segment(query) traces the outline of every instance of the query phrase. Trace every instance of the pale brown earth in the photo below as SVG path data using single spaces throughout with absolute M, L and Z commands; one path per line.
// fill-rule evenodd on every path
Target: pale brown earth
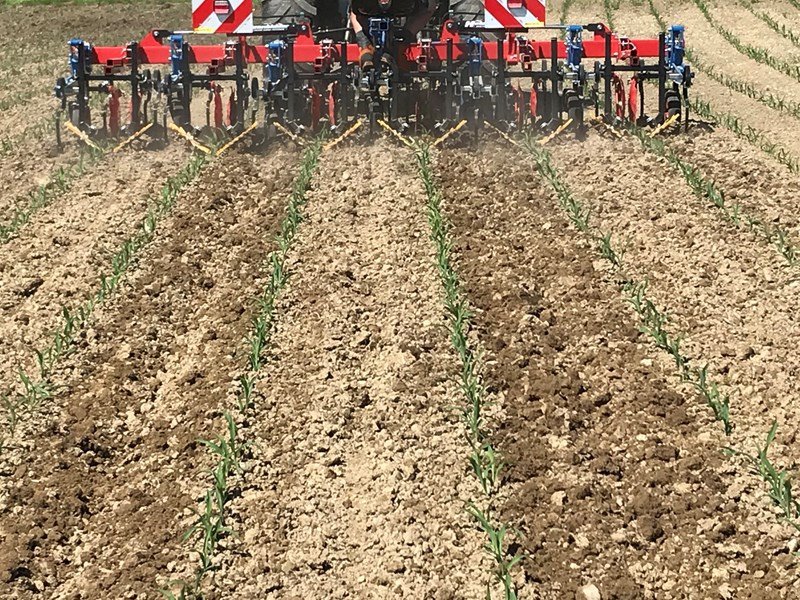
M 3 489 L 2 550 L 6 592 L 24 596 L 40 586 L 52 598 L 153 595 L 166 569 L 181 554 L 182 512 L 194 502 L 190 483 L 206 470 L 210 460 L 197 438 L 212 438 L 221 422 L 220 413 L 244 356 L 243 338 L 248 331 L 263 273 L 262 264 L 273 245 L 292 175 L 293 155 L 279 151 L 272 158 L 276 166 L 285 165 L 282 176 L 266 175 L 259 168 L 261 157 L 231 154 L 216 166 L 247 185 L 231 191 L 215 167 L 209 168 L 181 197 L 177 208 L 128 280 L 125 292 L 101 309 L 74 357 L 64 369 L 62 393 L 42 410 L 40 431 L 31 434 L 14 453 L 15 463 L 4 467 L 13 484 Z M 30 572 L 7 578 L 24 566 Z
M 748 505 L 745 493 L 754 486 L 720 452 L 727 442 L 696 397 L 676 380 L 671 363 L 658 357 L 621 302 L 613 280 L 608 280 L 591 247 L 578 243 L 554 201 L 538 186 L 526 189 L 514 185 L 530 173 L 524 165 L 510 167 L 498 157 L 500 148 L 491 146 L 467 164 L 458 152 L 445 153 L 439 164 L 457 234 L 460 263 L 468 293 L 477 310 L 478 333 L 487 346 L 488 386 L 497 386 L 509 416 L 498 437 L 510 463 L 505 516 L 525 534 L 523 548 L 530 558 L 525 564 L 524 598 L 565 598 L 583 584 L 595 583 L 607 599 L 715 597 L 720 586 L 728 585 L 739 598 L 792 598 L 800 587 L 791 571 L 795 566 L 767 504 L 759 494 L 757 512 Z M 478 195 L 469 181 L 486 182 Z
M 237 528 L 247 533 L 223 555 L 218 597 L 250 598 L 263 594 L 270 598 L 467 598 L 480 597 L 486 565 L 480 552 L 481 537 L 468 524 L 463 504 L 474 496 L 476 485 L 467 472 L 466 445 L 454 407 L 458 399 L 456 355 L 449 345 L 441 308 L 443 300 L 424 214 L 424 193 L 413 169 L 413 156 L 385 141 L 376 143 L 374 160 L 365 163 L 350 149 L 332 151 L 323 158 L 317 182 L 310 193 L 307 214 L 291 260 L 290 285 L 278 309 L 281 315 L 261 387 L 262 401 L 249 433 L 257 450 L 251 475 L 233 506 Z
M 122 242 L 139 228 L 154 194 L 158 193 L 166 178 L 176 173 L 186 160 L 188 152 L 178 144 L 161 149 L 153 148 L 128 152 L 86 174 L 66 197 L 37 212 L 26 226 L 2 247 L 0 258 L 0 323 L 0 390 L 16 389 L 18 367 L 32 373 L 35 369 L 34 349 L 42 349 L 51 342 L 51 334 L 61 319 L 59 308 L 63 305 L 73 310 L 98 289 L 100 273 L 110 274 L 110 259 Z M 138 172 L 134 179 L 129 176 L 134 170 Z
M 642 333 L 613 273 L 567 220 L 528 155 L 487 133 L 477 146 L 448 147 L 433 156 L 453 235 L 455 264 L 474 314 L 469 336 L 482 358 L 492 439 L 507 463 L 493 516 L 513 527 L 506 549 L 526 555 L 514 576 L 521 598 L 572 599 L 583 585 L 596 585 L 603 599 L 793 599 L 799 597 L 798 531 L 780 519 L 761 478 L 723 451 L 728 444 L 750 452 L 776 419 L 780 430 L 769 454 L 779 467 L 798 470 L 798 274 L 768 242 L 727 221 L 711 203 L 694 195 L 680 174 L 629 136 L 617 140 L 592 128 L 583 142 L 565 134 L 547 146 L 576 198 L 592 210 L 591 223 L 625 249 L 625 273 L 649 282 L 648 295 L 664 310 L 692 365 L 710 364 L 710 374 L 731 396 L 732 435 L 727 438 L 707 407 L 675 374 L 674 364 Z M 240 438 L 250 445 L 231 491 L 229 526 L 202 588 L 207 598 L 485 598 L 491 564 L 481 547 L 485 539 L 463 508 L 481 494 L 467 462 L 468 448 L 459 414 L 459 360 L 450 342 L 422 187 L 411 151 L 390 138 L 345 144 L 323 153 L 287 264 L 291 276 L 276 305 L 276 329 L 264 361 L 255 407 L 240 423 Z M 111 299 L 98 307 L 71 354 L 54 371 L 55 394 L 22 419 L 15 433 L 0 432 L 0 598 L 155 598 L 175 580 L 191 580 L 198 566 L 196 541 L 181 542 L 210 483 L 212 457 L 200 442 L 224 431 L 223 412 L 233 407 L 238 376 L 247 369 L 246 339 L 300 158 L 298 149 L 275 146 L 251 155 L 246 144 L 211 162 L 182 193 Z M 33 349 L 46 341 L 63 304 L 74 305 L 95 292 L 112 254 L 138 226 L 153 195 L 188 160 L 189 148 L 174 137 L 165 148 L 145 141 L 103 160 L 37 213 L 0 251 L 0 395 L 15 385 L 16 365 L 34 365 Z M 79 146 L 71 136 L 59 154 L 50 131 L 38 126 L 53 113 L 52 80 L 66 69 L 65 41 L 76 34 L 107 44 L 139 38 L 150 28 L 187 25 L 187 2 L 0 8 L 0 53 L 15 55 L 0 71 L 0 137 L 14 142 L 0 158 L 0 219 L 62 165 L 76 164 Z M 711 178 L 730 201 L 800 241 L 796 202 L 800 176 L 722 128 L 697 124 L 667 140 L 678 155 Z M 797 81 L 739 54 L 709 27 L 692 2 L 657 3 L 665 19 L 687 24 L 689 44 L 704 61 L 731 76 L 799 102 Z M 698 75 L 692 93 L 747 123 L 798 157 L 797 121 Z M 792 58 L 796 50 L 741 7 L 717 2 L 712 13 L 744 40 Z M 611 2 L 615 24 L 627 34 L 653 36 L 658 28 L 645 3 Z M 569 22 L 606 21 L 604 3 L 578 1 L 568 11 Z M 798 31 L 800 19 L 787 1 L 757 3 Z M 201 122 L 205 98 L 196 98 L 194 111 Z

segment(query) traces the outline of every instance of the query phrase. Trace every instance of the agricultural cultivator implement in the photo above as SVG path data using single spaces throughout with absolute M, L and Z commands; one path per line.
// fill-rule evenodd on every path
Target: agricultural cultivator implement
M 688 91 L 694 75 L 684 61 L 684 29 L 677 25 L 651 39 L 631 39 L 615 33 L 602 24 L 545 26 L 544 5 L 537 0 L 488 0 L 468 17 L 448 7 L 415 39 L 408 41 L 402 19 L 387 14 L 370 17 L 365 30 L 374 48 L 374 60 L 369 69 L 359 66 L 360 46 L 349 41 L 353 34 L 344 27 L 347 15 L 336 15 L 332 29 L 316 25 L 316 8 L 255 24 L 250 0 L 193 0 L 193 31 L 153 30 L 140 41 L 121 46 L 95 46 L 81 38 L 69 40 L 69 76 L 58 80 L 55 90 L 66 126 L 84 138 L 165 135 L 170 127 L 189 138 L 250 133 L 262 142 L 277 136 L 297 137 L 326 129 L 335 136 L 356 131 L 431 132 L 441 137 L 457 130 L 476 132 L 487 124 L 504 132 L 531 127 L 546 134 L 568 130 L 583 131 L 586 111 L 612 125 L 628 122 L 659 128 L 681 120 L 688 124 Z M 645 114 L 645 80 L 657 83 L 658 104 L 654 115 Z M 206 34 L 227 34 L 227 41 L 212 45 L 194 41 Z

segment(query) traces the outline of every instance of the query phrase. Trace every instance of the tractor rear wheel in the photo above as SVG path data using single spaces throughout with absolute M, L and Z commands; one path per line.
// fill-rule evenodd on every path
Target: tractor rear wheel
M 452 17 L 466 21 L 483 20 L 484 16 L 484 6 L 482 0 L 451 0 L 449 4 L 449 11 Z
M 333 29 L 340 28 L 346 25 L 349 4 L 349 0 L 262 0 L 262 14 L 263 22 L 267 24 L 286 24 L 303 19 L 310 19 L 316 29 Z

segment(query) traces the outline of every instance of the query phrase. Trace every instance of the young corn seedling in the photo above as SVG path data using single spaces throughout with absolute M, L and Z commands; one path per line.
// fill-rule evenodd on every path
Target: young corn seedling
M 254 397 L 258 373 L 263 365 L 263 355 L 273 331 L 276 299 L 288 280 L 286 258 L 302 218 L 302 208 L 322 151 L 322 141 L 318 140 L 306 148 L 294 183 L 276 244 L 279 250 L 271 253 L 265 262 L 265 267 L 268 271 L 268 279 L 264 289 L 257 299 L 258 310 L 247 339 L 248 349 L 247 372 L 238 377 L 239 388 L 236 401 L 239 414 L 243 416 L 254 407 Z M 197 519 L 183 537 L 185 542 L 198 537 L 199 564 L 192 582 L 170 582 L 171 587 L 178 586 L 178 597 L 172 590 L 160 590 L 166 598 L 201 598 L 203 582 L 206 575 L 214 569 L 213 561 L 219 541 L 233 531 L 227 524 L 228 503 L 231 497 L 232 476 L 243 476 L 241 461 L 250 443 L 242 440 L 243 435 L 233 414 L 227 411 L 223 414 L 226 422 L 226 435 L 212 440 L 200 440 L 218 460 L 211 472 L 212 482 L 204 497 L 203 510 L 196 511 Z
M 452 344 L 458 355 L 461 363 L 459 382 L 464 401 L 461 412 L 467 438 L 471 451 L 468 462 L 478 481 L 487 503 L 491 504 L 492 499 L 497 492 L 504 464 L 502 459 L 488 439 L 489 435 L 485 428 L 483 412 L 487 404 L 486 393 L 480 374 L 480 357 L 473 349 L 468 338 L 471 325 L 472 314 L 461 287 L 460 281 L 452 260 L 453 243 L 450 234 L 450 226 L 442 211 L 443 198 L 435 180 L 429 146 L 418 144 L 414 150 L 419 172 L 428 200 L 427 212 L 431 239 L 434 245 L 436 265 L 445 294 L 444 305 Z M 504 524 L 495 529 L 486 514 L 471 503 L 467 509 L 470 515 L 477 517 L 488 540 L 486 547 L 495 558 L 499 555 L 502 559 L 493 573 L 504 586 L 506 600 L 516 600 L 516 592 L 511 575 L 511 569 L 521 560 L 522 556 L 506 557 L 504 539 L 507 528 Z
M 493 560 L 495 564 L 494 575 L 503 588 L 505 600 L 517 600 L 517 589 L 512 577 L 512 570 L 522 559 L 524 555 L 518 555 L 509 556 L 506 550 L 505 538 L 509 531 L 508 527 L 504 524 L 497 527 L 493 525 L 489 514 L 485 513 L 473 504 L 469 504 L 467 509 L 468 513 L 476 520 L 488 538 L 488 543 L 483 547 Z M 487 599 L 492 597 L 487 585 Z
M 703 367 L 695 370 L 691 372 L 691 376 L 687 378 L 703 397 L 707 404 L 712 410 L 717 421 L 720 421 L 723 425 L 726 436 L 730 435 L 733 429 L 733 425 L 730 420 L 730 409 L 729 396 L 720 392 L 716 383 L 708 381 L 708 364 Z
M 792 487 L 792 477 L 786 470 L 776 468 L 768 456 L 768 451 L 776 436 L 777 430 L 777 422 L 773 422 L 763 447 L 757 447 L 757 455 L 750 457 L 757 471 L 768 484 L 770 497 L 782 511 L 785 518 L 795 527 L 800 529 L 797 521 L 800 517 L 800 502 L 793 496 Z
M 800 502 L 794 496 L 792 483 L 793 475 L 784 469 L 780 469 L 774 465 L 768 455 L 769 450 L 776 437 L 777 431 L 777 421 L 773 421 L 771 428 L 767 435 L 765 443 L 763 447 L 756 445 L 756 453 L 752 455 L 732 448 L 725 449 L 727 454 L 745 458 L 749 463 L 754 473 L 761 477 L 769 485 L 768 494 L 775 505 L 780 508 L 783 518 L 800 532 Z
M 495 451 L 492 445 L 487 443 L 483 445 L 479 448 L 475 448 L 469 458 L 469 461 L 473 471 L 478 479 L 484 494 L 489 497 L 494 496 L 500 483 L 501 472 L 504 466 L 503 460 Z

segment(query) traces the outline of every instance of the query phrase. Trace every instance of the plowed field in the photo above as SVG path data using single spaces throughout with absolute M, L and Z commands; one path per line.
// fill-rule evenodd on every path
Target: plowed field
M 661 23 L 685 23 L 698 112 L 688 129 L 651 140 L 592 126 L 582 140 L 563 134 L 543 146 L 511 143 L 487 129 L 479 143 L 407 148 L 392 137 L 348 140 L 337 146 L 274 144 L 255 153 L 244 143 L 215 158 L 202 158 L 180 139 L 138 141 L 115 154 L 93 155 L 71 137 L 57 149 L 52 126 L 52 84 L 66 67 L 66 40 L 75 35 L 118 44 L 140 36 L 152 27 L 186 27 L 189 5 L 145 2 L 1 7 L 0 101 L 0 597 L 27 599 L 159 598 L 339 598 L 640 600 L 800 598 L 800 506 L 790 493 L 800 451 L 800 243 L 800 85 L 796 76 L 800 23 L 796 0 L 566 2 L 548 6 L 553 21 L 608 22 L 630 37 L 654 35 Z

